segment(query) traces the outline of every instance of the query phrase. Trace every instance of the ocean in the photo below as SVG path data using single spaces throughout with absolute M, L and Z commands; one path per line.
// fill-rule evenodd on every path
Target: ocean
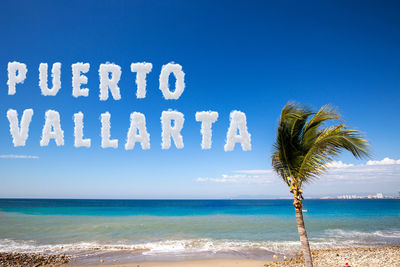
M 94 263 L 100 258 L 115 260 L 117 254 L 120 260 L 131 261 L 154 260 L 174 260 L 223 257 L 251 258 L 268 259 L 274 254 L 280 255 L 292 253 L 300 248 L 294 211 L 291 200 L 72 200 L 50 199 L 0 199 L 0 252 L 11 252 L 64 253 L 71 256 L 79 263 Z M 304 216 L 306 227 L 312 248 L 348 247 L 378 245 L 400 245 L 400 199 L 355 199 L 351 200 L 329 199 L 304 200 Z

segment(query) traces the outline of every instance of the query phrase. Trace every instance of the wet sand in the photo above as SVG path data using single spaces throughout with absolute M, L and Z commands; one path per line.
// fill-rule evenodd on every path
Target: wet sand
M 233 259 L 208 259 L 204 260 L 192 260 L 176 262 L 157 261 L 153 262 L 143 262 L 135 263 L 119 264 L 107 265 L 106 263 L 99 265 L 91 265 L 91 267 L 97 267 L 101 266 L 108 267 L 164 267 L 201 267 L 205 266 L 220 267 L 263 267 L 266 262 L 261 260 Z

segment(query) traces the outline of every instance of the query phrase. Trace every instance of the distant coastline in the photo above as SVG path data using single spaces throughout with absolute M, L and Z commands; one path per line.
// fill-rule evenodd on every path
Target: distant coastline
M 354 194 L 349 195 L 351 194 L 342 195 L 334 197 L 328 196 L 322 197 L 319 199 L 400 199 L 400 196 L 394 197 L 396 196 L 386 196 L 382 193 L 378 193 L 374 195 L 367 195 L 361 196 Z

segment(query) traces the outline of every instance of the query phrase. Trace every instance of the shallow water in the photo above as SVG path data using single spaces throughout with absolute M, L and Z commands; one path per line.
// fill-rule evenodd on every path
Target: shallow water
M 299 248 L 298 236 L 293 208 L 291 200 L 52 200 L 0 199 L 0 251 L 63 253 L 77 256 L 81 260 L 118 254 L 127 260 L 179 259 L 188 258 L 223 257 L 230 256 L 244 258 L 269 258 L 274 253 L 289 253 Z M 359 200 L 305 200 L 304 207 L 307 211 L 304 215 L 306 226 L 312 247 L 317 248 L 380 245 L 400 245 L 400 199 L 361 199 Z

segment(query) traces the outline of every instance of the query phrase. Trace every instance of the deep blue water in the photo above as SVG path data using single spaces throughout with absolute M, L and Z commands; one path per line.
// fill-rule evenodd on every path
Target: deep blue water
M 17 212 L 26 214 L 45 215 L 54 215 L 117 216 L 145 215 L 156 216 L 184 216 L 207 215 L 225 214 L 234 215 L 249 215 L 292 216 L 294 212 L 292 204 L 292 200 L 280 199 L 282 200 L 90 200 L 68 199 L 0 199 L 0 210 L 4 212 Z M 388 216 L 400 216 L 400 199 L 354 199 L 350 200 L 340 199 L 311 199 L 309 200 L 304 200 L 304 209 L 308 210 L 307 216 L 318 217 L 328 217 L 332 216 L 337 217 L 365 217 Z

